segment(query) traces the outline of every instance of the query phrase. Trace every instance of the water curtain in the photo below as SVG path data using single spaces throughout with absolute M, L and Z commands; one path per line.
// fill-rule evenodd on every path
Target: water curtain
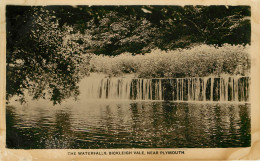
M 250 78 L 242 76 L 235 76 L 233 77 L 204 77 L 182 78 L 175 78 L 171 79 L 161 78 L 146 79 L 140 78 L 110 78 L 88 79 L 86 83 L 87 83 L 87 90 L 85 95 L 87 98 L 110 99 L 135 100 L 158 100 L 165 101 L 163 100 L 176 101 L 218 101 L 222 102 L 226 101 L 247 102 L 249 101 L 249 92 L 250 94 L 249 84 Z

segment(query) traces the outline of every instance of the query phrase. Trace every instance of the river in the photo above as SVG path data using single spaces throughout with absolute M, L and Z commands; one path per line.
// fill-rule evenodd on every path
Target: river
M 139 86 L 135 84 L 135 88 L 130 86 L 133 81 L 118 79 L 118 81 L 112 81 L 107 78 L 97 79 L 88 79 L 82 81 L 80 85 L 81 94 L 78 101 L 68 100 L 59 105 L 53 106 L 51 102 L 46 100 L 34 100 L 22 105 L 14 101 L 7 105 L 6 109 L 7 129 L 7 147 L 12 148 L 35 149 L 68 149 L 72 148 L 76 149 L 119 148 L 215 148 L 238 147 L 246 147 L 250 146 L 251 137 L 250 130 L 250 106 L 248 94 L 248 85 L 243 87 L 241 84 L 234 85 L 237 83 L 246 82 L 239 79 L 226 79 L 213 79 L 217 82 L 212 88 L 209 82 L 214 82 L 208 78 L 206 83 L 202 81 L 207 79 L 196 79 L 201 82 L 199 83 L 189 78 L 185 85 L 185 80 L 174 80 L 179 84 L 175 91 L 178 96 L 174 96 L 174 92 L 168 92 L 165 83 L 159 83 L 159 81 L 149 80 L 145 81 Z M 109 81 L 120 82 L 116 84 L 108 84 Z M 222 82 L 230 87 L 220 87 Z M 184 89 L 182 93 L 180 93 L 180 89 Z M 196 89 L 200 90 L 196 95 Z M 197 88 L 193 87 L 197 83 Z M 208 92 L 203 95 L 203 91 Z M 211 98 L 210 93 L 214 94 Z M 106 85 L 103 83 L 106 79 Z M 91 84 L 91 81 L 96 82 Z M 215 90 L 211 92 L 210 89 Z M 175 100 L 178 98 L 182 100 Z

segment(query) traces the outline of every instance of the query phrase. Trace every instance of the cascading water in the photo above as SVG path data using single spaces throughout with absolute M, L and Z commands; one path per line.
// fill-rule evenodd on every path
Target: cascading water
M 211 77 L 177 78 L 168 79 L 166 78 L 158 78 L 150 79 L 134 78 L 130 77 L 126 78 L 108 78 L 102 77 L 94 78 L 88 77 L 84 83 L 86 90 L 84 96 L 85 98 L 96 99 L 109 99 L 132 100 L 153 100 L 186 101 L 218 101 L 222 102 L 226 101 L 247 102 L 249 101 L 249 91 L 250 93 L 249 84 L 250 78 L 242 76 L 231 76 L 229 77 Z

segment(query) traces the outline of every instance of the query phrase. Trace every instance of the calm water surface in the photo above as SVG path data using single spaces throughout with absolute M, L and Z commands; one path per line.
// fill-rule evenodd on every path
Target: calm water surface
M 40 101 L 30 105 L 9 105 L 6 110 L 7 120 L 7 148 L 23 148 L 27 149 L 34 148 L 127 148 L 194 148 L 225 147 L 243 147 L 250 146 L 250 104 L 212 103 L 178 103 L 161 101 L 155 102 L 136 102 L 132 101 L 110 102 L 87 101 L 83 103 L 66 104 L 61 106 L 52 106 Z

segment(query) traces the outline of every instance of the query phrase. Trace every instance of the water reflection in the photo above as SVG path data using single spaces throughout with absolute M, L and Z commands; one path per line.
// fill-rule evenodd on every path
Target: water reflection
M 232 104 L 228 103 L 224 104 L 211 103 L 207 104 L 189 103 L 157 102 L 91 102 L 82 104 L 78 103 L 73 105 L 68 104 L 56 107 L 41 104 L 36 107 L 31 106 L 25 107 L 17 106 L 7 106 L 7 148 L 23 148 L 27 149 L 34 148 L 133 148 L 184 148 L 233 147 L 245 147 L 250 146 L 250 117 L 249 104 Z

